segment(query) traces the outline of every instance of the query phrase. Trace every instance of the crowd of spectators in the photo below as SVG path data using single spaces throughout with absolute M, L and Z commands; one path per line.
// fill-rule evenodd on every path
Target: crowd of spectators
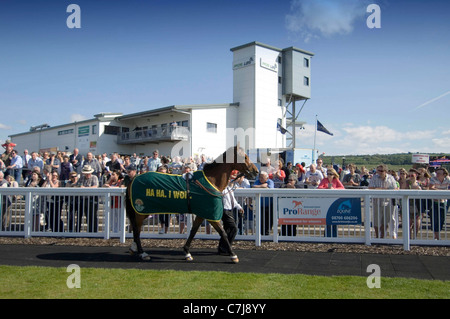
M 375 168 L 369 169 L 363 166 L 359 167 L 353 164 L 349 164 L 342 168 L 337 165 L 323 165 L 323 161 L 320 157 L 316 162 L 306 167 L 305 163 L 298 163 L 294 165 L 289 162 L 284 165 L 282 160 L 278 160 L 276 165 L 272 165 L 270 159 L 262 165 L 260 177 L 255 182 L 252 187 L 259 188 L 301 188 L 324 189 L 375 189 L 396 190 L 403 189 L 426 190 L 450 190 L 450 177 L 447 169 L 442 167 L 434 168 L 431 172 L 425 167 L 412 168 L 408 170 L 402 168 L 397 171 L 388 169 L 387 165 L 381 164 Z M 444 226 L 449 206 L 448 199 L 419 199 L 410 201 L 409 209 L 410 221 L 409 227 L 411 234 L 411 238 L 415 238 L 421 226 L 422 217 L 429 216 L 435 240 L 440 238 L 440 232 Z M 402 202 L 391 198 L 375 198 L 372 203 L 373 211 L 373 221 L 376 237 L 383 238 L 388 227 L 393 239 L 397 238 L 398 227 L 401 216 Z M 266 198 L 260 203 L 264 208 L 264 220 L 268 221 L 264 227 L 264 234 L 268 234 L 271 228 L 272 212 L 273 203 L 271 203 L 271 198 Z M 285 230 L 287 235 L 294 235 L 295 226 L 284 226 L 293 228 Z
M 77 148 L 70 153 L 60 152 L 46 152 L 39 154 L 34 151 L 29 155 L 26 149 L 21 157 L 15 150 L 13 143 L 8 142 L 3 145 L 5 150 L 0 161 L 0 187 L 125 187 L 135 175 L 151 171 L 161 171 L 173 174 L 182 174 L 188 171 L 201 170 L 208 161 L 203 154 L 199 159 L 161 156 L 157 150 L 153 151 L 151 156 L 140 157 L 135 154 L 122 156 L 116 153 L 96 155 L 92 153 L 80 154 Z M 394 171 L 382 165 L 369 169 L 351 164 L 341 167 L 337 165 L 324 165 L 322 158 L 307 166 L 303 163 L 284 163 L 281 158 L 274 163 L 268 158 L 266 162 L 261 164 L 260 176 L 254 181 L 249 181 L 242 177 L 235 182 L 238 187 L 277 188 L 347 189 L 356 188 L 383 189 L 401 189 L 446 190 L 450 188 L 450 178 L 446 168 L 438 168 L 432 174 L 425 168 Z M 429 214 L 432 220 L 435 236 L 438 237 L 443 225 L 448 207 L 447 200 L 439 201 L 414 203 L 410 218 L 414 236 L 419 228 L 422 215 Z M 377 236 L 383 237 L 382 230 L 384 225 L 375 225 Z M 272 209 L 268 208 L 264 220 L 271 220 Z M 380 199 L 380 205 L 396 205 L 389 201 Z M 266 199 L 264 205 L 271 208 L 270 199 Z M 271 226 L 268 222 L 264 227 L 266 234 Z
M 33 185 L 40 187 L 66 187 L 75 175 L 80 179 L 86 172 L 91 171 L 91 175 L 97 177 L 97 187 L 125 186 L 131 176 L 157 170 L 162 166 L 168 173 L 181 174 L 188 168 L 193 171 L 201 169 L 206 162 L 204 155 L 196 161 L 192 158 L 184 159 L 178 157 L 172 158 L 165 156 L 160 156 L 158 149 L 154 151 L 151 156 L 121 155 L 117 153 L 96 155 L 90 152 L 82 156 L 76 148 L 72 152 L 68 153 L 60 151 L 39 153 L 34 151 L 29 154 L 27 149 L 21 157 L 14 149 L 4 152 L 0 161 L 0 170 L 8 181 L 15 181 L 13 185 L 26 187 Z M 79 180 L 78 186 L 82 186 L 81 180 Z M 120 183 L 115 180 L 119 176 Z

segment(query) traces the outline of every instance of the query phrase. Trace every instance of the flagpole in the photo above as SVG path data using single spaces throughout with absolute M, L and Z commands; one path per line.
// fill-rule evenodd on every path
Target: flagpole
M 315 125 L 315 130 L 314 139 L 313 156 L 313 163 L 315 162 L 316 158 L 315 159 L 316 149 L 316 141 L 317 129 L 317 125 L 318 117 L 316 114 Z

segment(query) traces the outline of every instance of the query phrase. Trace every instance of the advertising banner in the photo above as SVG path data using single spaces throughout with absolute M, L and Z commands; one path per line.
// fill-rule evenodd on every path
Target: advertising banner
M 342 198 L 338 199 L 332 198 L 278 198 L 278 222 L 282 225 L 361 225 L 361 198 Z

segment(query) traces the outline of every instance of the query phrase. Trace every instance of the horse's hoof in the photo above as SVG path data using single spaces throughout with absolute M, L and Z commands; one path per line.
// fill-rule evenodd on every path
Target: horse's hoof
M 140 254 L 139 256 L 141 260 L 146 261 L 150 261 L 151 259 L 150 255 L 148 255 L 148 254 L 144 252 L 145 253 Z
M 186 254 L 185 257 L 186 261 L 191 262 L 189 261 L 193 261 L 193 258 L 190 253 Z
M 239 257 L 238 259 L 237 255 L 233 255 L 235 256 L 231 256 L 231 261 L 236 264 L 237 263 L 239 263 Z
M 134 255 L 138 253 L 138 249 L 136 244 L 134 241 L 131 245 L 131 247 L 129 249 L 129 253 L 132 255 Z

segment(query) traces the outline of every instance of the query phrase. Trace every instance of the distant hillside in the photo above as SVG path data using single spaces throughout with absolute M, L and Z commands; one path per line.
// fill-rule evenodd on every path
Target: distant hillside
M 337 164 L 341 167 L 345 159 L 345 164 L 349 164 L 352 163 L 358 166 L 364 166 L 369 169 L 374 168 L 380 164 L 385 164 L 393 168 L 404 167 L 405 169 L 412 166 L 412 153 L 401 153 L 397 154 L 386 154 L 364 155 L 345 155 L 325 156 L 321 156 L 325 165 L 333 164 Z M 442 157 L 447 155 L 445 154 L 438 154 L 434 153 L 430 155 L 430 159 L 434 157 Z

